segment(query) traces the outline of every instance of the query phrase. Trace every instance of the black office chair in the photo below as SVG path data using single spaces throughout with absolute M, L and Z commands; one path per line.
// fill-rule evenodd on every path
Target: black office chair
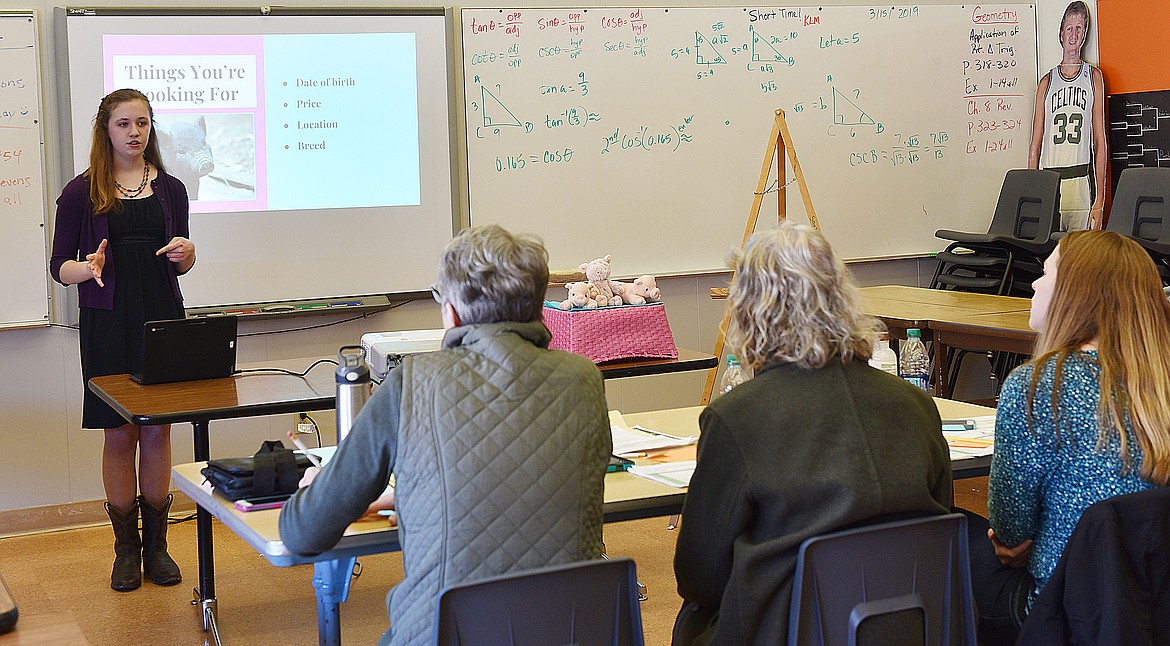
M 1114 497 L 1093 504 L 1083 514 L 1051 576 L 1035 601 L 1023 626 L 1017 643 L 1032 646 L 1054 646 L 1068 644 L 1125 644 L 1129 646 L 1150 646 L 1170 644 L 1170 488 L 1162 487 L 1142 492 Z
M 1060 224 L 1059 205 L 1060 176 L 1055 170 L 1014 169 L 1006 173 L 988 232 L 983 234 L 936 230 L 936 237 L 953 241 L 945 250 L 937 255 L 938 263 L 929 287 L 939 289 L 1027 297 L 1032 295 L 1031 283 L 1042 273 L 1043 261 L 1057 244 L 1052 237 Z M 1002 383 L 1007 374 L 1026 358 L 1002 353 L 986 353 L 997 385 Z M 961 348 L 951 348 L 947 363 L 949 367 L 948 383 L 956 384 L 965 358 L 974 351 Z
M 644 642 L 639 604 L 635 590 L 635 564 L 630 558 L 580 562 L 518 572 L 448 587 L 440 593 L 437 615 L 437 645 L 444 646 L 494 644 L 510 644 L 516 646 L 554 644 L 581 644 L 623 646 L 641 646 Z
M 976 644 L 974 604 L 970 578 L 966 518 L 961 514 L 946 514 L 855 528 L 805 540 L 800 549 L 793 589 L 789 625 L 788 646 L 863 646 L 874 644 L 972 646 Z
M 1111 207 L 1106 229 L 1128 236 L 1143 246 L 1152 257 L 1165 284 L 1170 285 L 1170 167 L 1135 168 L 1122 170 Z
M 970 233 L 941 229 L 936 231 L 936 237 L 953 241 L 941 254 L 932 287 L 947 288 L 1009 295 L 1020 283 L 1012 277 L 1022 269 L 1033 268 L 1042 262 L 1056 244 L 1050 237 L 1059 227 L 1059 198 L 1060 176 L 1055 170 L 1014 169 L 1006 173 L 991 223 L 986 233 Z M 966 273 L 983 279 L 976 284 L 951 278 L 956 275 L 962 277 Z

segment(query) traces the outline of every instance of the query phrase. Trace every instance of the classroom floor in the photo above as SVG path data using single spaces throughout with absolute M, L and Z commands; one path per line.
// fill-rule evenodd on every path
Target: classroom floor
M 196 609 L 190 604 L 197 581 L 196 530 L 194 520 L 173 525 L 169 533 L 170 551 L 183 569 L 184 581 L 173 587 L 159 587 L 145 581 L 141 589 L 127 593 L 113 592 L 108 586 L 112 553 L 112 534 L 108 526 L 94 527 L 0 539 L 0 569 L 21 614 L 16 633 L 0 637 L 0 646 L 7 646 L 32 619 L 53 616 L 74 621 L 90 645 L 98 646 L 141 644 L 187 646 L 207 643 L 209 634 L 202 631 Z M 277 568 L 271 565 L 216 521 L 214 527 L 216 588 L 221 639 L 227 644 L 311 644 L 316 642 L 316 600 L 311 585 L 312 567 Z M 610 556 L 629 556 L 636 561 L 640 580 L 647 585 L 649 598 L 641 606 L 646 645 L 664 646 L 670 643 L 670 629 L 681 602 L 676 593 L 672 562 L 677 532 L 666 530 L 666 517 L 605 525 L 605 540 Z M 373 644 L 387 626 L 384 598 L 386 591 L 402 577 L 402 558 L 396 553 L 362 557 L 362 575 L 352 582 L 349 600 L 341 608 L 342 639 L 349 644 Z M 986 515 L 986 477 L 958 481 L 955 492 L 957 505 Z

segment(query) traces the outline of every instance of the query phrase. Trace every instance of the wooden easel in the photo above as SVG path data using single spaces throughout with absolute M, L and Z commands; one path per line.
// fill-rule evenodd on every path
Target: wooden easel
M 778 201 L 778 223 L 786 220 L 786 168 L 783 157 L 787 156 L 788 163 L 792 166 L 810 224 L 819 231 L 819 224 L 795 150 L 782 108 L 776 109 L 772 129 L 766 149 L 760 175 L 741 244 L 741 249 L 754 232 L 774 160 L 778 161 L 777 171 Z M 708 371 L 701 404 L 705 406 L 710 401 L 724 350 L 725 334 L 730 320 L 730 310 L 725 308 L 713 353 L 719 358 L 719 364 Z M 724 288 L 712 288 L 711 298 L 727 298 L 728 290 Z

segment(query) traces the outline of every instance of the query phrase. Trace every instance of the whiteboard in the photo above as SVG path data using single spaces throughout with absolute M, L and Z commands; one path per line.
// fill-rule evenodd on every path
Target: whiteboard
M 725 268 L 726 253 L 741 242 L 777 108 L 783 109 L 821 228 L 842 257 L 855 259 L 920 255 L 940 250 L 935 229 L 986 231 L 1006 169 L 1025 167 L 1036 84 L 1035 5 L 889 5 L 883 7 L 466 9 L 461 14 L 470 222 L 536 233 L 545 238 L 554 268 L 564 269 L 611 252 L 615 275 L 690 273 Z M 788 218 L 801 220 L 804 209 L 791 166 L 786 173 Z M 759 221 L 777 220 L 776 184 L 770 181 Z
M 0 12 L 0 236 L 4 249 L 0 256 L 0 273 L 4 278 L 3 296 L 0 300 L 0 326 L 16 326 L 47 323 L 49 314 L 48 278 L 46 254 L 46 224 L 41 99 L 37 44 L 37 20 L 33 13 Z

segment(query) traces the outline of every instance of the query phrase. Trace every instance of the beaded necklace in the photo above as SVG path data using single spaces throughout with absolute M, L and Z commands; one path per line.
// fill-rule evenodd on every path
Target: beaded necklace
M 149 163 L 144 162 L 144 170 L 142 179 L 140 185 L 135 189 L 128 189 L 115 180 L 116 187 L 124 198 L 134 198 L 140 195 L 144 190 L 148 183 L 149 179 L 150 167 Z

